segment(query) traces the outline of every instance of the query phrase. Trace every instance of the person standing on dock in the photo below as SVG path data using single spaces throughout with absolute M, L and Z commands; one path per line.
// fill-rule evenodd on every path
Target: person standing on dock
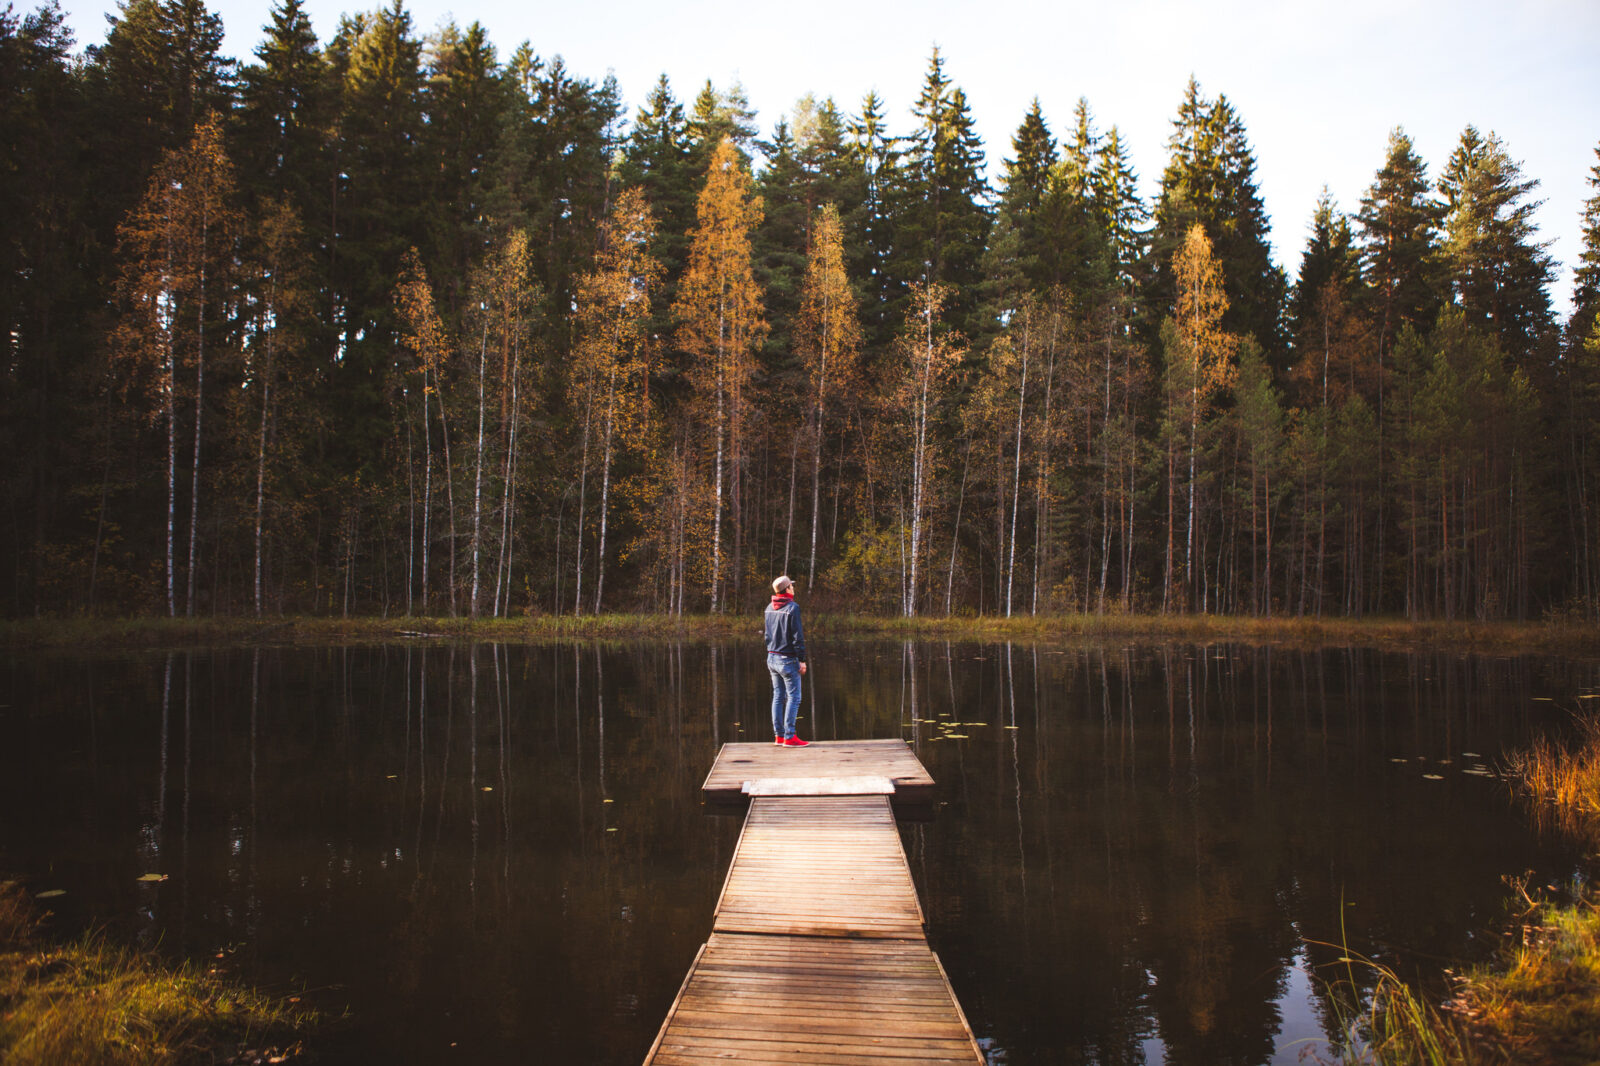
M 787 575 L 776 577 L 772 584 L 774 594 L 764 616 L 767 663 L 773 689 L 772 718 L 776 744 L 782 746 L 807 746 L 808 742 L 796 735 L 796 721 L 802 693 L 802 676 L 807 672 L 806 651 L 800 612 L 794 596 L 794 583 Z

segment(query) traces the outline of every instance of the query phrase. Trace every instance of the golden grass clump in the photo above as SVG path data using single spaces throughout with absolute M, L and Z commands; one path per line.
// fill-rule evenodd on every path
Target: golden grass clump
M 0 1060 L 11 1066 L 130 1066 L 137 1064 L 281 1063 L 300 1055 L 299 1037 L 316 1019 L 312 1012 L 187 966 L 172 969 L 147 954 L 116 947 L 93 935 L 66 946 L 43 943 L 37 936 L 39 918 L 30 900 L 17 884 L 0 883 Z

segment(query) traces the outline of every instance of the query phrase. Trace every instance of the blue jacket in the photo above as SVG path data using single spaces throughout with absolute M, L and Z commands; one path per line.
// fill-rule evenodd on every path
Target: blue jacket
M 769 653 L 797 659 L 802 662 L 806 662 L 806 650 L 799 607 L 792 599 L 781 606 L 769 605 L 764 616 L 766 647 Z

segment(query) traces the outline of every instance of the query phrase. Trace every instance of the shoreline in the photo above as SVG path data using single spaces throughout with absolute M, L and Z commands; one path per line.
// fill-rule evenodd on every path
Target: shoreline
M 1493 654 L 1537 653 L 1600 658 L 1600 625 L 1578 622 L 1413 621 L 1395 618 L 1259 618 L 1206 615 L 1082 615 L 903 618 L 817 612 L 807 614 L 806 625 L 812 639 L 945 640 L 1085 645 L 1117 644 L 1218 643 L 1297 648 L 1358 647 L 1392 650 L 1438 649 Z M 694 641 L 754 639 L 760 620 L 756 614 L 670 616 L 643 614 L 607 614 L 598 616 L 545 616 L 475 620 L 443 617 L 336 618 L 312 617 L 170 619 L 146 616 L 115 619 L 51 618 L 0 621 L 0 647 L 14 650 L 83 648 L 125 650 L 205 647 L 475 642 L 536 643 L 579 641 Z

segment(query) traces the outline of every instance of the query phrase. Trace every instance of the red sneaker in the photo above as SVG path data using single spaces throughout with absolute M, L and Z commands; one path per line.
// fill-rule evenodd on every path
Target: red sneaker
M 778 746 L 784 746 L 785 742 L 784 738 L 780 735 L 775 735 L 775 739 L 774 743 Z
M 808 746 L 809 742 L 797 736 L 791 736 L 782 742 L 787 746 Z

